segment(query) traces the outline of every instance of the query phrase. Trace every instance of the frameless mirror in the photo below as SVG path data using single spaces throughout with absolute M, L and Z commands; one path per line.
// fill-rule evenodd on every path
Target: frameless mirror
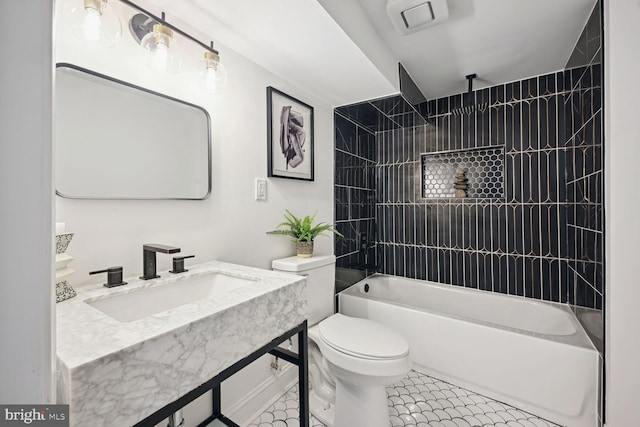
M 58 64 L 56 74 L 54 131 L 56 140 L 56 191 L 61 197 L 95 199 L 203 199 L 209 196 L 211 183 L 210 124 L 209 115 L 203 108 L 69 64 Z

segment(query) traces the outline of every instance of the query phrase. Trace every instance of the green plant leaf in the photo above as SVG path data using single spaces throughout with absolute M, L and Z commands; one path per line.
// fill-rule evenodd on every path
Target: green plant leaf
M 325 236 L 327 232 L 331 232 L 339 236 L 344 237 L 341 233 L 334 229 L 332 225 L 321 222 L 314 226 L 313 223 L 317 214 L 317 210 L 311 215 L 307 215 L 302 218 L 299 218 L 286 208 L 284 216 L 287 220 L 277 225 L 276 230 L 268 231 L 267 234 L 275 234 L 291 236 L 298 242 L 302 241 L 311 242 L 318 236 Z

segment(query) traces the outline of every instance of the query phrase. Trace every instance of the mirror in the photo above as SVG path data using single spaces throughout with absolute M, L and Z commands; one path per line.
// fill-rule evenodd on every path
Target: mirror
M 69 64 L 57 64 L 54 109 L 56 177 L 56 193 L 62 197 L 89 199 L 205 199 L 210 195 L 211 181 L 210 117 L 203 108 Z

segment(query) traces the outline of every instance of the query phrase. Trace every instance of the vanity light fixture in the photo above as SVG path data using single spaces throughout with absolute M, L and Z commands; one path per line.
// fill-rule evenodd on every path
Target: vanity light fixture
M 218 89 L 226 85 L 227 81 L 227 76 L 226 67 L 220 61 L 219 53 L 216 49 L 215 51 L 213 41 L 210 45 L 210 50 L 206 50 L 204 53 L 203 66 L 201 73 L 202 84 L 204 89 L 209 92 L 214 92 Z
M 115 45 L 122 33 L 121 23 L 117 15 L 109 4 L 109 0 L 67 0 L 65 6 L 72 20 L 72 31 L 74 35 L 89 42 L 106 47 L 111 47 Z
M 162 12 L 162 23 L 157 23 L 153 24 L 152 29 L 140 40 L 140 44 L 148 53 L 147 65 L 154 69 L 161 71 L 167 71 L 176 72 L 180 69 L 181 62 L 178 45 L 175 39 L 173 30 L 163 23 L 165 16 Z

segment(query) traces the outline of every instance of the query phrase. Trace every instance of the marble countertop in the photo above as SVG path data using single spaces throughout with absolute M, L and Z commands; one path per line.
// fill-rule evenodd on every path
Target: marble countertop
M 307 316 L 305 279 L 301 276 L 214 261 L 190 266 L 189 272 L 176 275 L 160 271 L 161 278 L 146 281 L 136 278 L 127 278 L 128 285 L 109 289 L 97 284 L 77 289 L 77 297 L 56 304 L 58 373 L 58 402 L 70 404 L 70 417 L 72 426 L 132 425 L 195 388 L 274 338 L 301 323 Z M 138 292 L 142 289 L 174 283 L 214 272 L 258 280 L 212 299 L 203 299 L 131 322 L 119 322 L 86 302 L 122 293 Z

